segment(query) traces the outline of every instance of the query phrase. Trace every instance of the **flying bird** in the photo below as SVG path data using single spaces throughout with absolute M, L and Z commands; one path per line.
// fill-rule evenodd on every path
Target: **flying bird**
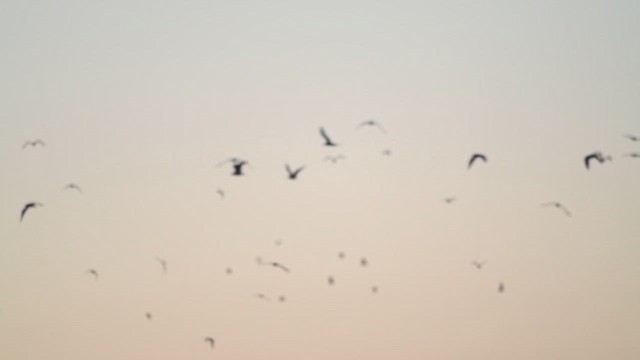
M 220 189 L 217 189 L 216 192 L 220 197 L 222 199 L 224 199 L 225 198 L 225 194 L 224 190 Z
M 504 293 L 505 289 L 505 286 L 503 282 L 500 282 L 498 288 L 498 292 L 500 293 Z
M 372 119 L 368 119 L 370 120 L 365 120 L 360 123 L 356 128 L 358 129 L 363 127 L 366 126 L 372 127 L 376 127 L 381 131 L 386 134 L 386 132 L 384 128 L 376 121 Z
M 30 202 L 26 204 L 25 204 L 21 212 L 20 219 L 20 221 L 22 221 L 26 213 L 29 209 L 34 208 L 41 206 L 45 206 L 41 203 L 34 202 Z
M 98 272 L 94 269 L 90 269 L 86 271 L 88 272 L 87 273 L 93 276 L 94 276 L 95 280 L 97 281 L 99 277 Z
M 46 147 L 46 145 L 43 140 L 39 139 L 32 141 L 26 141 L 23 145 L 22 149 L 24 150 L 27 146 L 35 147 L 39 145 L 45 147 Z
M 152 320 L 152 313 L 148 312 L 147 313 L 146 311 L 145 316 L 147 320 Z
M 456 199 L 455 197 L 446 197 L 448 198 L 444 198 L 444 202 L 448 204 L 450 204 L 457 200 Z
M 364 267 L 366 267 L 368 264 L 368 260 L 366 258 L 362 258 L 360 261 L 360 265 Z
M 468 169 L 470 169 L 474 163 L 475 161 L 479 159 L 484 161 L 486 163 L 488 160 L 486 156 L 482 154 L 478 153 L 474 153 L 470 158 L 469 162 L 468 163 Z
M 382 151 L 382 155 L 385 156 L 391 156 L 392 154 L 392 153 L 391 149 L 385 149 Z
M 589 170 L 590 168 L 590 164 L 592 160 L 596 160 L 597 162 L 601 164 L 605 162 L 607 160 L 611 160 L 611 156 L 604 156 L 601 152 L 597 151 L 587 155 L 584 157 L 584 161 L 585 167 Z
M 629 139 L 634 142 L 639 141 L 640 141 L 640 137 L 634 135 L 627 134 L 623 135 L 623 136 Z
M 337 155 L 329 155 L 325 156 L 324 161 L 330 161 L 334 164 L 338 162 L 339 160 L 343 160 L 347 158 L 344 155 L 340 154 Z
M 375 294 L 379 291 L 378 287 L 376 286 L 372 286 L 371 289 L 372 293 Z
M 636 158 L 640 158 L 640 153 L 636 152 L 631 152 L 633 153 L 629 153 L 622 155 L 626 157 Z
M 229 162 L 231 162 L 233 169 L 233 171 L 231 175 L 236 176 L 240 176 L 244 175 L 242 171 L 243 167 L 246 165 L 248 165 L 248 161 L 241 159 L 233 157 L 223 161 L 218 164 L 217 167 L 218 167 L 225 164 Z
M 323 138 L 325 141 L 324 146 L 337 146 L 337 144 L 333 142 L 326 132 L 323 127 L 320 127 L 320 134 Z
M 343 252 L 339 252 L 338 254 L 338 258 L 341 259 L 341 260 L 345 258 L 345 253 Z
M 559 209 L 563 211 L 567 216 L 571 216 L 571 214 L 569 210 L 562 204 L 559 202 L 549 202 L 541 204 L 541 206 L 548 207 L 554 207 Z
M 168 265 L 166 260 L 162 258 L 158 257 L 156 257 L 157 262 L 158 261 L 162 268 L 163 273 L 166 274 L 168 270 Z
M 270 265 L 274 267 L 278 268 L 288 273 L 290 272 L 290 269 L 287 267 L 277 262 L 272 262 Z
M 480 261 L 482 262 L 476 261 L 475 260 L 470 263 L 479 270 L 486 264 L 486 261 Z
M 268 302 L 270 301 L 269 297 L 262 293 L 258 293 L 254 294 L 254 296 L 260 299 Z
M 278 301 L 282 303 L 282 302 L 286 302 L 286 297 L 283 295 L 281 295 L 278 297 Z
M 75 190 L 80 193 L 82 193 L 82 191 L 80 187 L 76 184 L 74 183 L 70 183 L 66 185 L 65 184 L 64 190 L 68 190 L 70 189 Z
M 288 174 L 288 178 L 291 180 L 295 180 L 300 172 L 306 167 L 304 166 L 302 166 L 294 170 L 291 169 L 289 165 L 290 164 L 285 164 L 285 168 Z
M 229 268 L 226 268 L 225 272 L 227 275 L 231 275 L 233 272 L 232 268 L 231 267 L 227 267 Z
M 206 342 L 210 345 L 211 348 L 214 348 L 215 340 L 211 337 L 207 337 L 203 340 Z
M 329 276 L 327 279 L 327 281 L 330 286 L 334 285 L 335 281 L 335 280 L 333 276 Z

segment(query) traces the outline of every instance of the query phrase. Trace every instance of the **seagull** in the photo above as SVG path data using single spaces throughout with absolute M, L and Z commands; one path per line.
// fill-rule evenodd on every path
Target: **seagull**
M 156 257 L 156 259 L 160 264 L 162 268 L 163 272 L 164 273 L 166 274 L 168 270 L 168 265 L 166 260 L 162 258 L 158 257 Z
M 478 270 L 482 269 L 482 268 L 486 263 L 486 261 L 480 261 L 482 262 L 476 261 L 475 260 L 470 263 L 478 269 Z
M 282 270 L 288 273 L 290 272 L 289 268 L 277 262 L 272 262 L 270 265 L 274 267 L 280 268 Z
M 627 134 L 623 135 L 623 136 L 629 139 L 634 142 L 639 141 L 640 141 L 640 137 L 634 135 Z
M 640 153 L 636 152 L 631 152 L 633 153 L 629 153 L 622 155 L 626 157 L 636 158 L 640 158 Z
M 589 171 L 590 167 L 590 162 L 593 160 L 599 161 L 597 162 L 601 164 L 603 163 L 607 160 L 611 160 L 611 156 L 604 156 L 601 152 L 597 151 L 587 155 L 584 159 L 585 166 Z
M 203 340 L 208 343 L 209 343 L 210 347 L 213 348 L 215 343 L 215 340 L 211 337 L 207 337 Z
M 225 193 L 224 190 L 221 189 L 217 189 L 216 192 L 221 198 L 222 199 L 226 198 L 225 197 Z
M 505 289 L 505 286 L 503 282 L 500 282 L 498 288 L 498 292 L 500 293 L 504 293 Z
M 269 301 L 271 300 L 264 294 L 262 293 L 257 293 L 255 294 L 254 295 L 254 296 L 260 299 L 268 302 Z
M 482 160 L 486 163 L 488 160 L 486 156 L 482 154 L 478 153 L 473 153 L 468 163 L 468 169 L 470 169 L 475 161 L 478 159 Z
M 339 252 L 338 254 L 338 258 L 341 259 L 341 260 L 345 258 L 345 253 L 343 252 Z
M 145 316 L 147 320 L 152 320 L 152 313 L 148 312 L 147 313 L 146 311 Z
M 248 165 L 248 161 L 233 157 L 235 158 L 230 158 L 219 163 L 217 166 L 218 167 L 228 162 L 232 163 L 233 170 L 232 175 L 235 176 L 242 176 L 243 174 L 242 169 L 244 165 Z
M 304 166 L 302 166 L 294 170 L 291 169 L 289 165 L 290 164 L 285 164 L 285 168 L 288 174 L 288 178 L 291 180 L 295 180 L 300 172 L 306 167 Z
M 43 140 L 39 139 L 32 141 L 26 141 L 23 145 L 22 149 L 24 150 L 25 148 L 29 146 L 35 147 L 38 145 L 42 145 L 40 146 L 46 147 L 46 145 Z
M 370 120 L 365 120 L 360 123 L 356 128 L 358 129 L 363 127 L 365 126 L 376 127 L 381 131 L 386 134 L 386 132 L 382 126 L 376 121 L 372 119 L 368 119 Z
M 327 279 L 328 283 L 330 286 L 334 285 L 335 281 L 335 280 L 333 276 L 329 276 Z
M 456 199 L 455 197 L 446 197 L 448 198 L 444 198 L 444 202 L 448 204 L 450 204 L 457 200 Z
M 326 132 L 323 127 L 320 127 L 320 134 L 323 138 L 325 141 L 324 146 L 337 146 L 337 144 L 332 141 Z
M 97 281 L 99 277 L 98 272 L 94 269 L 91 269 L 87 270 L 87 273 L 90 274 L 95 277 L 96 282 Z
M 552 206 L 556 208 L 561 209 L 567 216 L 571 216 L 571 214 L 569 210 L 562 204 L 559 202 L 547 202 L 540 205 L 547 207 Z
M 72 183 L 68 183 L 64 188 L 64 190 L 72 189 L 78 191 L 80 193 L 82 193 L 82 191 L 80 187 L 76 184 Z
M 368 260 L 366 258 L 362 258 L 360 261 L 361 266 L 366 267 L 368 264 Z
M 324 161 L 330 161 L 334 164 L 338 162 L 340 160 L 344 160 L 346 157 L 344 155 L 340 154 L 336 155 L 329 155 L 325 156 Z
M 20 221 L 22 221 L 27 211 L 31 208 L 35 208 L 41 206 L 45 206 L 41 203 L 34 202 L 30 202 L 26 204 L 25 204 L 21 212 L 20 219 Z

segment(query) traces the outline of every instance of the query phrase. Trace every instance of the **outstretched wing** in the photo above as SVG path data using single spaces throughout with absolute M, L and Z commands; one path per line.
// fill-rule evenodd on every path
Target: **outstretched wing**
M 33 203 L 27 203 L 23 208 L 21 212 L 20 221 L 22 221 L 26 213 L 30 208 L 35 206 L 35 204 Z

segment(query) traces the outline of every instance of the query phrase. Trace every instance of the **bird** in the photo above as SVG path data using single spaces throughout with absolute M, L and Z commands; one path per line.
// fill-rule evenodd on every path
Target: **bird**
M 504 293 L 505 289 L 505 286 L 503 282 L 500 282 L 498 288 L 498 292 L 500 293 Z
M 285 168 L 288 174 L 288 178 L 291 180 L 295 180 L 300 172 L 306 167 L 304 166 L 302 166 L 294 170 L 291 169 L 289 165 L 290 164 L 285 164 Z
M 323 127 L 320 127 L 319 132 L 320 130 L 320 135 L 322 136 L 325 141 L 324 146 L 336 146 L 339 144 L 334 143 L 331 139 L 326 132 Z
M 214 348 L 215 340 L 211 337 L 207 337 L 203 340 L 208 343 L 209 343 L 210 347 L 213 348 Z
M 86 271 L 88 272 L 87 273 L 93 276 L 94 276 L 95 280 L 97 281 L 99 277 L 98 272 L 94 269 L 90 269 Z
M 282 303 L 282 302 L 286 302 L 286 297 L 283 295 L 281 295 L 278 297 L 278 301 Z
M 146 311 L 145 316 L 147 320 L 152 320 L 152 313 L 148 312 L 147 313 Z
M 562 204 L 559 202 L 548 202 L 546 203 L 542 203 L 541 206 L 547 207 L 551 206 L 559 209 L 563 211 L 567 216 L 571 216 L 571 214 L 569 210 Z
M 281 246 L 283 242 L 282 239 L 277 239 L 276 241 L 275 239 L 274 245 L 277 246 Z
M 26 141 L 23 145 L 22 149 L 24 150 L 26 147 L 30 146 L 35 147 L 38 145 L 45 147 L 46 147 L 46 145 L 43 140 L 39 139 L 32 141 Z
M 356 128 L 358 129 L 361 128 L 365 126 L 374 127 L 376 127 L 381 131 L 386 134 L 386 131 L 376 120 L 370 119 L 362 121 Z
M 486 163 L 488 160 L 486 156 L 480 153 L 474 153 L 470 158 L 469 162 L 468 163 L 468 169 L 470 169 L 474 163 L 475 161 L 479 159 L 484 161 Z
M 156 260 L 158 261 L 162 268 L 164 274 L 166 274 L 168 270 L 168 265 L 166 260 L 162 258 L 156 256 Z
M 334 164 L 338 162 L 339 160 L 343 160 L 347 158 L 344 155 L 340 154 L 337 155 L 329 155 L 325 156 L 324 161 L 330 161 Z
M 329 276 L 327 279 L 327 281 L 330 286 L 334 285 L 335 281 L 335 280 L 333 276 Z
M 382 155 L 385 156 L 391 156 L 392 154 L 392 150 L 390 149 L 385 149 L 382 151 Z
M 271 266 L 278 268 L 279 268 L 284 271 L 288 273 L 290 272 L 290 269 L 287 267 L 277 262 L 273 262 L 272 261 Z
M 368 260 L 365 258 L 361 258 L 360 263 L 361 266 L 366 267 L 368 264 Z
M 225 194 L 224 190 L 223 190 L 219 188 L 216 191 L 216 193 L 221 197 L 219 198 L 223 199 L 225 198 Z
M 231 275 L 233 272 L 232 268 L 231 267 L 227 267 L 225 271 L 225 272 L 227 275 Z
M 486 261 L 480 261 L 482 262 L 476 261 L 475 260 L 470 263 L 479 270 L 485 265 Z
M 219 163 L 217 166 L 218 167 L 228 162 L 232 162 L 233 171 L 231 175 L 236 176 L 240 176 L 244 175 L 242 171 L 243 167 L 243 166 L 248 165 L 248 161 L 241 159 L 233 157 Z
M 611 156 L 606 156 L 602 153 L 599 151 L 597 151 L 587 155 L 584 158 L 584 162 L 585 166 L 589 171 L 591 161 L 594 160 L 599 161 L 597 162 L 601 164 L 608 160 L 610 161 L 612 160 Z
M 623 136 L 634 142 L 639 141 L 640 141 L 640 137 L 638 136 L 628 134 L 624 134 Z
M 640 153 L 636 152 L 631 152 L 633 153 L 627 153 L 622 156 L 628 157 L 635 158 L 640 158 Z
M 20 219 L 20 221 L 22 221 L 26 213 L 29 209 L 34 208 L 41 206 L 45 206 L 41 203 L 35 202 L 30 202 L 25 204 L 21 212 Z
M 262 293 L 255 293 L 254 296 L 262 300 L 269 302 L 270 300 L 268 296 Z
M 375 294 L 379 291 L 378 287 L 376 286 L 372 286 L 371 289 L 372 293 Z
M 82 191 L 80 187 L 76 184 L 74 183 L 70 183 L 66 185 L 65 184 L 64 190 L 67 190 L 72 189 L 78 191 L 80 193 L 82 193 Z
M 343 259 L 345 258 L 345 253 L 341 251 L 341 252 L 338 253 L 338 258 L 342 260 Z
M 448 204 L 450 204 L 457 200 L 456 199 L 455 197 L 446 197 L 448 198 L 444 198 L 444 202 Z

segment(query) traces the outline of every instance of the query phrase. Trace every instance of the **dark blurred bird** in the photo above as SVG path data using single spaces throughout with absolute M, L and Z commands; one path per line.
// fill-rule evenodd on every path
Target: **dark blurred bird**
M 65 185 L 64 190 L 68 190 L 71 189 L 78 191 L 80 193 L 82 193 L 82 191 L 80 187 L 76 184 L 72 183 L 68 183 L 70 184 Z
M 207 337 L 203 340 L 206 342 L 210 345 L 211 348 L 214 348 L 215 342 L 215 340 L 211 337 Z
M 290 272 L 290 270 L 289 268 L 285 266 L 280 263 L 276 262 L 272 262 L 271 265 L 272 266 L 280 269 L 288 273 Z
M 281 295 L 278 297 L 278 301 L 282 303 L 282 302 L 286 302 L 286 297 L 283 295 Z
M 275 246 L 281 246 L 282 244 L 282 239 L 277 239 L 274 243 Z
M 333 285 L 334 285 L 335 281 L 334 277 L 333 276 L 329 276 L 327 279 L 327 281 L 330 286 Z
M 253 295 L 255 296 L 255 297 L 268 302 L 270 301 L 269 297 L 262 293 L 257 293 Z
M 243 166 L 248 165 L 248 161 L 233 157 L 235 158 L 230 158 L 219 163 L 217 166 L 218 167 L 225 164 L 229 162 L 231 162 L 233 169 L 233 171 L 231 175 L 236 176 L 240 176 L 244 175 L 242 171 L 243 167 Z
M 364 267 L 366 267 L 368 264 L 368 260 L 366 258 L 362 258 L 360 261 L 360 265 Z
M 220 197 L 222 199 L 224 199 L 225 198 L 225 194 L 224 190 L 220 189 L 217 189 L 216 192 Z
M 634 135 L 627 134 L 623 135 L 623 136 L 629 139 L 634 142 L 639 141 L 640 141 L 640 137 Z
M 34 202 L 30 202 L 26 204 L 25 204 L 21 212 L 20 219 L 20 221 L 22 221 L 26 213 L 29 209 L 38 207 L 43 206 L 45 206 L 41 203 Z
M 94 269 L 90 269 L 86 271 L 88 272 L 87 273 L 93 276 L 94 276 L 95 280 L 97 281 L 99 277 L 98 272 Z
M 627 153 L 622 156 L 628 157 L 635 158 L 640 158 L 640 153 L 636 152 L 631 152 L 633 153 Z
M 152 313 L 148 312 L 147 313 L 146 311 L 145 316 L 147 320 L 152 320 Z
M 225 272 L 227 275 L 231 275 L 233 272 L 232 268 L 228 267 L 229 268 L 226 268 Z
M 386 133 L 385 129 L 376 121 L 372 119 L 362 121 L 356 128 L 358 129 L 361 128 L 365 126 L 373 127 L 377 127 L 378 129 L 384 133 Z
M 371 289 L 372 293 L 374 294 L 378 293 L 379 290 L 377 286 L 372 286 Z
M 385 149 L 382 151 L 382 155 L 387 156 L 391 156 L 392 154 L 392 153 L 391 149 Z
M 324 161 L 330 161 L 334 164 L 338 162 L 340 160 L 344 160 L 346 157 L 344 155 L 340 154 L 336 155 L 333 155 L 335 156 L 329 155 L 325 156 Z
M 482 160 L 486 163 L 488 161 L 486 156 L 482 154 L 478 153 L 474 153 L 470 158 L 469 162 L 468 163 L 468 168 L 469 170 L 477 159 Z
M 505 286 L 503 282 L 500 282 L 498 288 L 498 292 L 500 293 L 504 293 L 505 289 Z
M 567 216 L 571 216 L 571 214 L 569 210 L 562 204 L 559 202 L 549 202 L 541 204 L 541 206 L 548 207 L 554 207 L 559 209 L 563 211 Z
M 35 147 L 39 145 L 45 147 L 46 147 L 46 145 L 43 140 L 39 139 L 32 141 L 26 141 L 23 145 L 22 149 L 24 150 L 27 146 Z
M 448 204 L 450 204 L 457 200 L 456 199 L 455 197 L 446 197 L 448 198 L 444 198 L 444 202 Z
M 584 159 L 585 168 L 590 169 L 590 164 L 592 160 L 596 160 L 597 162 L 601 164 L 605 162 L 607 160 L 612 160 L 610 156 L 604 156 L 601 152 L 597 151 L 592 153 L 585 156 Z
M 478 262 L 480 261 L 472 261 L 471 264 L 479 270 L 485 265 L 486 261 Z
M 338 258 L 341 259 L 341 260 L 345 258 L 345 253 L 343 252 L 339 252 L 338 254 Z
M 166 260 L 162 258 L 158 257 L 156 257 L 156 259 L 159 263 L 161 266 L 163 273 L 166 274 L 168 270 L 168 265 Z
M 290 164 L 285 164 L 285 168 L 288 174 L 288 178 L 291 180 L 295 180 L 300 172 L 306 167 L 304 166 L 302 166 L 294 170 L 291 169 L 289 165 Z
M 326 132 L 323 127 L 320 127 L 320 134 L 323 138 L 325 141 L 324 146 L 337 146 L 337 144 L 333 142 Z

